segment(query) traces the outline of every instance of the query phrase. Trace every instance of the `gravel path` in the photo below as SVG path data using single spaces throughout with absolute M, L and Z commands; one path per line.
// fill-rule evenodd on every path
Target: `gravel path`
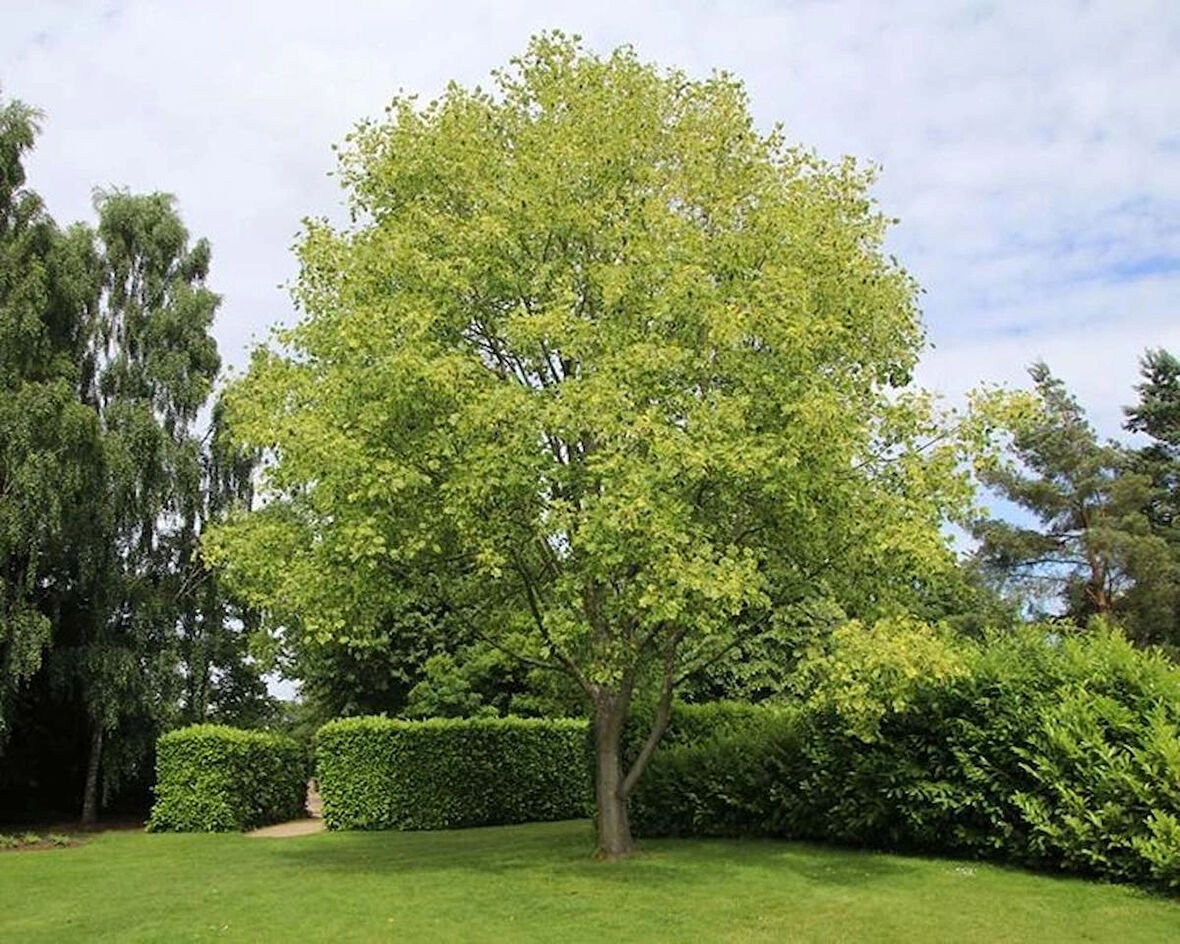
M 264 827 L 250 831 L 246 835 L 259 838 L 283 838 L 307 835 L 323 831 L 325 827 L 321 814 L 321 803 L 316 783 L 309 780 L 306 803 L 307 817 Z

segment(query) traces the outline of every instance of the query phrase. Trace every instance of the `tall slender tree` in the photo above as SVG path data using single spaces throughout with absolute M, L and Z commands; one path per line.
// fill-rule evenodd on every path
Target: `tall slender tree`
M 0 107 L 0 752 L 12 746 L 0 780 L 46 795 L 51 782 L 82 786 L 84 818 L 96 816 L 103 781 L 108 787 L 143 770 L 159 726 L 177 717 L 250 717 L 265 701 L 265 687 L 245 651 L 249 618 L 195 555 L 201 531 L 232 504 L 249 501 L 254 457 L 228 442 L 217 406 L 207 433 L 199 428 L 220 362 L 210 330 L 219 299 L 206 286 L 211 251 L 204 239 L 192 244 L 170 196 L 97 193 L 98 226 L 59 229 L 26 183 L 22 160 L 37 135 L 37 113 L 15 101 Z
M 1155 593 L 1146 603 L 1153 604 L 1153 640 L 1180 648 L 1180 360 L 1163 348 L 1145 352 L 1140 364 L 1142 381 L 1136 387 L 1140 399 L 1135 405 L 1125 408 L 1127 430 L 1148 436 L 1148 444 L 1132 451 L 1132 467 L 1150 480 L 1151 488 L 1146 514 L 1153 533 L 1169 546 L 1171 562 L 1164 575 L 1170 575 L 1170 593 Z
M 81 227 L 62 233 L 46 212 L 40 198 L 25 186 L 23 156 L 35 141 L 37 113 L 17 101 L 0 106 L 0 754 L 4 749 L 13 697 L 19 687 L 41 668 L 45 651 L 52 643 L 55 616 L 93 565 L 94 497 L 103 493 L 103 466 L 96 415 L 84 403 L 94 380 L 87 350 L 95 315 L 99 267 L 87 233 Z
M 100 766 L 105 736 L 118 730 L 121 718 L 133 712 L 155 717 L 167 709 L 173 689 L 175 595 L 166 588 L 177 566 L 174 534 L 192 514 L 201 492 L 200 446 L 194 427 L 200 409 L 209 397 L 220 362 L 210 330 L 219 299 L 205 284 L 210 258 L 209 243 L 200 239 L 192 248 L 171 196 L 110 191 L 96 194 L 97 234 L 104 275 L 97 327 L 96 403 L 108 471 L 106 525 L 110 536 L 103 583 L 88 631 L 77 640 L 74 663 L 91 730 L 82 819 L 91 822 L 97 811 Z

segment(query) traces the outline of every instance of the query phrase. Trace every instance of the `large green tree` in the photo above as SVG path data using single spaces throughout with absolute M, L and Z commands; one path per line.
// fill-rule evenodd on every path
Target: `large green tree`
M 626 801 L 665 730 L 673 691 L 694 668 L 767 624 L 776 606 L 820 596 L 868 614 L 906 605 L 925 575 L 954 564 L 938 525 L 968 497 L 955 441 L 938 438 L 927 397 L 902 393 L 923 342 L 914 283 L 881 249 L 887 222 L 867 194 L 873 176 L 849 159 L 832 165 L 755 128 L 741 83 L 722 73 L 701 81 L 645 64 L 628 48 L 600 58 L 558 33 L 536 38 L 487 91 L 451 86 L 429 105 L 398 96 L 383 120 L 363 123 L 349 136 L 340 168 L 354 224 L 342 230 L 311 220 L 299 245 L 301 321 L 253 356 L 248 375 L 229 392 L 232 428 L 248 446 L 269 451 L 263 507 L 217 532 L 207 551 L 257 606 L 312 638 L 341 640 L 371 633 L 392 599 L 426 575 L 478 636 L 534 665 L 569 675 L 594 717 L 599 852 L 606 858 L 632 850 Z M 628 769 L 619 753 L 624 726 L 639 697 L 656 704 L 648 737 Z

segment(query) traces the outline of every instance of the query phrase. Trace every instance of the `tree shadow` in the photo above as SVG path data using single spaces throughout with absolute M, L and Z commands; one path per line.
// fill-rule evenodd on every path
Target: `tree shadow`
M 555 877 L 591 878 L 601 883 L 705 885 L 752 870 L 781 869 L 815 884 L 846 887 L 888 881 L 916 868 L 895 855 L 769 839 L 666 839 L 642 841 L 637 855 L 619 862 L 598 862 L 591 858 L 595 840 L 592 824 L 585 820 L 553 823 L 428 832 L 332 832 L 276 842 L 271 855 L 301 869 L 389 874 L 459 872 L 494 874 L 541 870 Z

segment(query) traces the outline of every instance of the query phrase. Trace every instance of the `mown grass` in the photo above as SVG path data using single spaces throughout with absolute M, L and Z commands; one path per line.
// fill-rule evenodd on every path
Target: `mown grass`
M 588 823 L 568 822 L 433 833 L 327 833 L 298 838 L 264 839 L 233 835 L 168 835 L 116 832 L 97 835 L 80 847 L 0 854 L 0 942 L 188 942 L 553 941 L 900 942 L 1180 942 L 1180 903 L 1129 888 L 945 859 L 906 857 L 770 841 L 651 841 L 641 855 L 623 863 L 597 863 L 588 858 L 593 838 Z

